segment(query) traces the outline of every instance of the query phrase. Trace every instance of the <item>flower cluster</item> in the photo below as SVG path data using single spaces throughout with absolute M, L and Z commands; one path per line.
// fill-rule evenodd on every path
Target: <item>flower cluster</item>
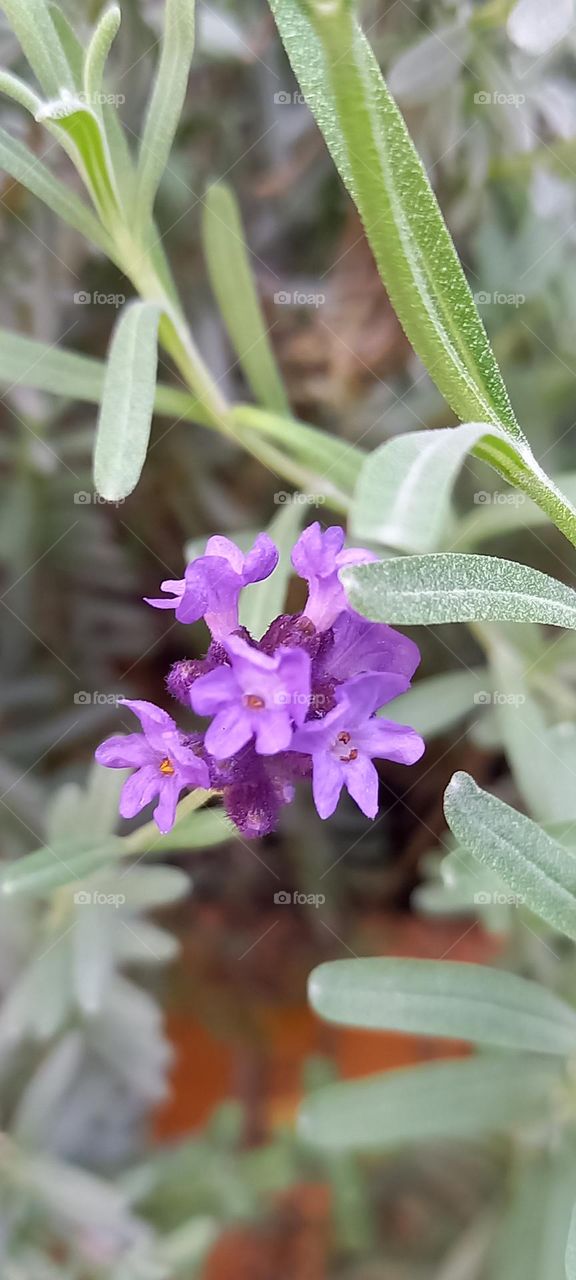
M 425 744 L 415 730 L 375 715 L 385 704 L 407 690 L 420 657 L 417 645 L 385 624 L 368 622 L 350 609 L 338 574 L 344 566 L 376 558 L 365 549 L 344 549 L 344 532 L 337 526 L 323 531 L 317 522 L 306 529 L 293 548 L 292 562 L 297 574 L 308 581 L 308 599 L 302 614 L 278 616 L 259 641 L 238 623 L 239 596 L 243 587 L 270 577 L 279 555 L 268 535 L 260 534 L 246 556 L 226 537 L 210 537 L 205 554 L 188 565 L 184 578 L 161 583 L 168 596 L 147 602 L 156 608 L 174 609 L 177 620 L 188 623 L 204 617 L 212 636 L 205 659 L 177 661 L 167 677 L 168 690 L 179 702 L 210 722 L 203 735 L 182 732 L 166 712 L 145 701 L 123 701 L 140 719 L 142 733 L 112 737 L 100 746 L 95 756 L 105 766 L 136 769 L 123 786 L 120 813 L 129 819 L 157 797 L 154 817 L 162 833 L 171 829 L 180 792 L 198 787 L 220 791 L 229 816 L 243 835 L 263 836 L 275 828 L 280 808 L 292 799 L 296 781 L 310 777 L 318 815 L 327 819 L 334 811 L 344 786 L 366 816 L 374 819 L 378 806 L 378 775 L 372 760 L 381 758 L 411 765 L 421 756 Z

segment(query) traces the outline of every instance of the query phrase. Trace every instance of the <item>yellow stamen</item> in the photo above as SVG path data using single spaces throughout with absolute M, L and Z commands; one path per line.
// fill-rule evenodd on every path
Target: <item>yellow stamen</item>
M 168 757 L 165 757 L 162 761 L 160 765 L 160 772 L 165 775 L 169 776 L 174 775 L 175 771 L 172 763 Z

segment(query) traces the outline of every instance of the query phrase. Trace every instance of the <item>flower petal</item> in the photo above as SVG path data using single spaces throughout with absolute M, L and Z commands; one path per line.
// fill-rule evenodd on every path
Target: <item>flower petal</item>
M 143 734 L 135 733 L 123 735 L 115 735 L 106 740 L 96 749 L 95 756 L 98 763 L 108 767 L 117 768 L 138 767 L 150 763 L 155 763 L 155 753 Z
M 425 749 L 425 743 L 419 734 L 410 727 L 397 724 L 378 717 L 370 720 L 362 728 L 355 731 L 355 740 L 363 752 L 370 757 L 381 758 L 408 765 L 412 764 L 420 759 Z
M 329 752 L 319 752 L 313 756 L 313 797 L 319 816 L 323 819 L 330 817 L 335 810 L 345 778 L 343 766 L 339 764 Z
M 159 799 L 153 815 L 157 825 L 162 834 L 167 834 L 173 827 L 175 818 L 176 808 L 182 787 L 182 782 L 176 775 L 163 780 L 159 790 Z
M 162 776 L 156 766 L 146 765 L 138 770 L 128 778 L 123 787 L 121 792 L 119 809 L 121 816 L 128 819 L 133 817 L 149 804 L 160 789 Z
M 208 753 L 218 759 L 226 759 L 234 755 L 252 738 L 253 734 L 250 718 L 242 708 L 233 704 L 218 713 L 206 732 L 205 737 L 205 747 Z
M 252 717 L 252 724 L 254 729 L 256 742 L 256 753 L 263 755 L 274 755 L 287 749 L 290 745 L 293 733 L 289 710 L 278 710 L 261 713 L 256 712 Z
M 199 715 L 212 715 L 219 711 L 232 699 L 239 694 L 238 684 L 231 668 L 227 666 L 221 666 L 196 679 L 190 689 L 190 704 L 195 712 Z
M 366 817 L 374 819 L 378 811 L 379 781 L 377 771 L 368 756 L 360 754 L 356 760 L 350 762 L 345 766 L 344 781 L 349 793 Z

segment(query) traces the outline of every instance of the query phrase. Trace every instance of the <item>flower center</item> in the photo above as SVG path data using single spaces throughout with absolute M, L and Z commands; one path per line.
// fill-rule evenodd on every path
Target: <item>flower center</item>
M 250 710 L 262 710 L 265 706 L 265 700 L 260 695 L 250 693 L 244 695 L 243 701 L 245 706 Z
M 175 772 L 174 767 L 169 757 L 164 757 L 160 765 L 160 771 L 163 775 L 170 776 L 174 775 Z
M 358 757 L 358 749 L 353 746 L 347 754 L 341 754 L 339 750 L 339 757 L 340 761 L 346 763 L 355 761 Z M 351 741 L 351 734 L 347 731 L 342 731 L 337 735 L 336 742 L 337 749 L 339 744 L 346 747 Z

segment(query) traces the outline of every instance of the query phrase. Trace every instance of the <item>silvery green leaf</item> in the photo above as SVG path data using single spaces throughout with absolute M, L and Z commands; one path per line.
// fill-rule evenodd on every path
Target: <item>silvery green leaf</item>
M 115 871 L 95 877 L 89 882 L 95 884 L 105 894 L 123 893 L 127 907 L 131 910 L 140 910 L 173 904 L 187 895 L 190 890 L 190 877 L 178 867 L 158 865 L 152 866 L 134 865 L 123 866 Z
M 145 235 L 148 231 L 158 188 L 169 158 L 185 98 L 189 72 L 194 46 L 194 0 L 166 0 L 160 57 L 155 82 L 147 110 L 145 125 L 141 140 L 137 170 L 135 207 L 139 226 Z
M 0 384 L 10 386 L 16 383 L 51 393 L 60 397 L 68 397 L 97 404 L 101 402 L 107 369 L 104 362 L 75 352 L 67 351 L 7 330 L 0 330 Z M 210 420 L 192 395 L 171 386 L 156 387 L 154 406 L 156 412 L 210 425 Z
M 272 0 L 272 9 L 297 78 L 322 131 L 336 165 L 359 210 L 384 283 L 414 349 L 433 374 L 434 380 L 461 420 L 491 423 L 522 440 L 500 373 L 453 244 L 425 172 L 401 116 L 385 84 L 371 48 L 361 32 L 353 10 L 341 3 L 300 5 L 294 0 Z
M 388 74 L 388 83 L 391 94 L 405 107 L 414 107 L 425 103 L 442 91 L 446 90 L 466 69 L 465 65 L 471 41 L 469 30 L 463 23 L 443 25 L 424 35 L 400 55 L 390 68 Z
M 504 433 L 484 424 L 470 423 L 459 427 L 420 431 L 395 437 L 370 454 L 364 463 L 355 493 L 351 516 L 351 529 L 355 537 L 406 551 L 419 552 L 433 551 L 452 538 L 453 519 L 451 501 L 454 484 L 468 454 L 472 452 L 488 461 L 506 479 L 520 487 L 532 488 L 538 469 L 530 450 L 524 445 L 513 445 Z M 479 493 L 480 499 L 491 496 Z
M 353 608 L 369 619 L 399 625 L 428 625 L 468 621 L 499 621 L 532 622 L 576 629 L 576 592 L 544 573 L 530 567 L 494 557 L 459 553 L 438 553 L 420 556 L 408 556 L 370 564 L 346 568 L 340 575 Z
M 518 0 L 507 19 L 507 32 L 510 39 L 525 52 L 534 56 L 539 56 L 548 52 L 568 33 L 574 21 L 574 9 L 573 0 L 555 0 L 553 5 L 543 5 L 541 0 Z
M 444 732 L 466 717 L 477 712 L 485 697 L 490 698 L 490 678 L 486 669 L 469 670 L 461 669 L 421 679 L 401 697 L 387 704 L 383 711 L 385 718 L 401 724 L 409 724 L 427 739 Z
M 170 850 L 185 850 L 205 849 L 222 843 L 234 837 L 236 830 L 222 807 L 205 808 L 183 815 L 182 819 L 177 818 L 176 824 L 166 836 L 155 834 L 150 842 L 146 841 L 146 847 L 156 856 Z M 141 845 L 140 833 L 135 833 L 137 839 L 130 838 L 136 853 Z
M 102 93 L 105 67 L 111 46 L 118 31 L 121 20 L 121 12 L 118 6 L 113 4 L 102 14 L 90 40 L 86 53 L 83 71 L 83 86 L 87 102 L 95 106 L 98 101 L 98 96 Z
M 61 935 L 52 938 L 46 945 L 30 962 L 13 984 L 2 1006 L 0 1013 L 0 1052 L 4 1053 L 16 1047 L 21 1040 L 29 1037 L 40 1040 L 50 1039 L 67 1021 L 72 1007 L 72 996 L 69 948 L 64 930 Z
M 390 1030 L 460 1039 L 510 1050 L 569 1055 L 576 1049 L 576 1011 L 542 986 L 506 971 L 469 963 L 398 958 L 360 959 L 326 962 L 313 970 L 309 978 L 308 993 L 311 1006 L 321 1018 L 340 1025 L 377 1030 Z
M 57 1042 L 45 1057 L 27 1085 L 18 1103 L 10 1130 L 18 1142 L 38 1148 L 46 1145 L 46 1139 L 54 1112 L 65 1098 L 78 1073 L 84 1052 L 83 1040 L 80 1031 L 69 1031 Z
M 460 772 L 454 775 L 446 791 L 444 803 L 447 822 L 456 838 L 481 864 L 494 872 L 516 895 L 518 902 L 538 916 L 554 929 L 576 940 L 576 857 L 527 817 L 481 789 L 468 774 Z
M 83 1015 L 93 1018 L 104 1007 L 114 974 L 114 941 L 116 929 L 122 926 L 117 919 L 115 907 L 95 900 L 93 894 L 91 901 L 82 901 L 82 894 L 90 892 L 80 888 L 75 895 L 75 917 L 70 936 L 71 964 L 71 976 L 74 1000 Z
M 210 280 L 219 308 L 241 368 L 256 400 L 269 409 L 281 413 L 289 413 L 287 397 L 268 335 L 268 331 L 255 286 L 239 209 L 233 191 L 226 185 L 219 183 L 210 187 L 206 194 L 203 212 L 203 240 Z
M 543 822 L 558 822 L 576 820 L 576 796 L 574 782 L 576 767 L 576 728 L 569 722 L 550 726 L 541 705 L 531 691 L 525 672 L 534 668 L 533 659 L 525 660 L 509 639 L 494 631 L 490 638 L 491 683 L 494 688 L 494 708 L 507 758 L 521 795 L 533 816 Z
M 299 533 L 306 510 L 305 495 L 295 494 L 292 499 L 281 505 L 267 528 L 268 534 L 279 550 L 280 558 L 272 577 L 265 582 L 257 583 L 244 589 L 240 599 L 240 623 L 248 629 L 255 638 L 261 638 L 275 617 L 286 611 L 286 599 L 289 581 L 293 573 L 291 562 L 291 552 Z
M 485 1280 L 544 1280 L 565 1280 L 565 1252 L 576 1173 L 574 1150 L 568 1142 L 553 1145 L 543 1150 L 528 1147 L 519 1154 L 504 1213 L 499 1222 Z
M 28 189 L 64 221 L 105 252 L 111 251 L 111 243 L 107 234 L 90 208 L 52 174 L 49 170 L 22 142 L 0 129 L 0 167 L 16 181 Z M 60 383 L 60 394 L 65 394 L 65 384 Z M 17 372 L 11 383 L 17 378 Z M 31 367 L 28 361 L 27 369 Z
M 27 59 L 45 93 L 56 96 L 62 88 L 73 89 L 74 85 L 69 66 L 53 23 L 47 3 L 43 0 L 2 0 L 2 8 L 21 45 Z
M 509 1131 L 532 1122 L 535 1116 L 550 1114 L 560 1078 L 559 1068 L 550 1061 L 518 1055 L 484 1055 L 475 1058 L 427 1064 L 403 1070 L 394 1070 L 363 1080 L 332 1085 L 313 1093 L 301 1109 L 300 1132 L 307 1142 L 331 1150 L 389 1148 L 404 1144 L 446 1139 L 471 1138 L 500 1131 Z
M 95 484 L 99 493 L 109 501 L 119 501 L 128 495 L 136 486 L 145 460 L 153 415 L 157 364 L 157 343 L 160 307 L 150 302 L 133 302 L 124 309 L 114 331 L 109 354 L 95 448 L 94 467 Z
M 114 946 L 114 954 L 118 963 L 136 965 L 164 964 L 171 963 L 179 953 L 179 943 L 173 935 L 148 921 L 139 918 L 135 921 L 131 920 L 123 920 L 123 927 L 117 931 Z
M 112 835 L 118 823 L 118 807 L 121 789 L 128 775 L 128 770 L 111 770 L 94 763 L 89 770 L 84 787 L 74 783 L 67 783 L 56 792 L 48 808 L 47 831 L 50 840 L 57 842 L 75 839 L 80 848 L 91 847 L 102 842 L 106 836 Z
M 34 116 L 42 108 L 42 101 L 33 91 L 26 82 L 9 72 L 0 71 L 0 92 L 22 106 Z
M 565 1257 L 566 1273 L 567 1280 L 576 1280 L 576 1206 L 575 1204 L 571 1217 Z

